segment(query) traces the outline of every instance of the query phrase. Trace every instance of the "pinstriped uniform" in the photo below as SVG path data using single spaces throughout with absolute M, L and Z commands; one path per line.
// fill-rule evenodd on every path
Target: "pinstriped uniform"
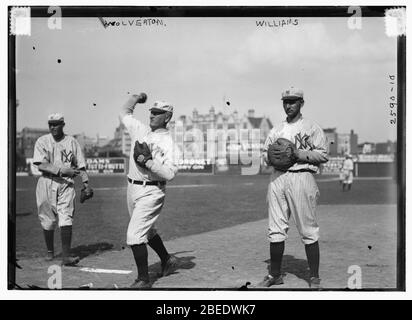
M 269 226 L 268 237 L 271 242 L 281 242 L 287 239 L 287 234 L 289 227 L 289 219 L 292 216 L 304 244 L 310 244 L 316 242 L 319 237 L 319 228 L 316 216 L 316 206 L 320 194 L 315 180 L 313 174 L 318 172 L 319 164 L 314 160 L 309 163 L 299 162 L 294 165 L 286 172 L 276 170 L 272 173 L 268 189 L 267 197 L 269 220 Z M 327 139 L 322 129 L 314 122 L 302 117 L 294 123 L 289 123 L 285 121 L 275 126 L 269 134 L 266 140 L 263 155 L 267 162 L 267 147 L 279 138 L 285 138 L 295 143 L 295 146 L 300 150 L 317 152 L 327 160 Z
M 54 230 L 58 222 L 59 227 L 66 226 L 71 226 L 73 221 L 75 197 L 74 179 L 69 177 L 60 177 L 43 174 L 38 181 L 36 189 L 36 197 L 39 219 L 44 230 Z M 59 167 L 70 167 L 76 169 L 84 168 L 86 166 L 84 157 L 82 153 L 80 145 L 74 137 L 67 135 L 60 141 L 56 142 L 50 133 L 39 138 L 35 143 L 33 161 L 34 164 L 49 163 Z

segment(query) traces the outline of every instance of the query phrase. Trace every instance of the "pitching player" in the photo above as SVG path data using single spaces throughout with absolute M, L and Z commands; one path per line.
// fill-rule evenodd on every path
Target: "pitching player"
M 286 120 L 274 126 L 266 140 L 263 155 L 265 160 L 268 164 L 267 153 L 268 146 L 279 138 L 285 138 L 295 143 L 297 162 L 286 171 L 274 170 L 269 183 L 267 196 L 269 220 L 269 229 L 268 236 L 270 243 L 270 272 L 259 285 L 266 287 L 283 284 L 283 280 L 281 272 L 281 265 L 289 224 L 289 219 L 292 215 L 305 247 L 310 273 L 309 285 L 313 288 L 320 288 L 319 267 L 319 228 L 316 216 L 316 206 L 319 195 L 319 191 L 313 175 L 318 172 L 320 164 L 328 161 L 327 152 L 327 139 L 321 127 L 314 122 L 302 116 L 301 109 L 304 105 L 303 90 L 292 87 L 282 93 L 283 107 L 287 116 Z
M 156 101 L 150 111 L 150 128 L 132 116 L 136 104 L 146 102 L 146 94 L 132 95 L 122 108 L 120 116 L 131 137 L 132 144 L 135 148 L 130 155 L 127 194 L 127 201 L 130 218 L 127 233 L 127 244 L 131 247 L 138 270 L 138 277 L 130 288 L 147 288 L 151 287 L 148 270 L 148 258 L 147 243 L 160 257 L 163 277 L 169 274 L 177 267 L 178 259 L 169 254 L 154 226 L 164 204 L 166 188 L 166 181 L 172 180 L 178 171 L 177 162 L 178 158 L 177 149 L 166 126 L 173 115 L 173 106 L 163 101 Z M 146 147 L 139 153 L 136 149 L 143 143 Z
M 342 169 L 343 177 L 342 191 L 344 192 L 346 188 L 350 191 L 352 183 L 353 183 L 353 175 L 354 165 L 351 154 L 346 154 Z
M 55 113 L 48 116 L 48 122 L 50 133 L 42 136 L 35 143 L 33 162 L 42 173 L 38 180 L 36 191 L 36 195 L 38 214 L 43 231 L 47 248 L 47 261 L 54 259 L 54 232 L 57 223 L 60 228 L 62 248 L 62 265 L 76 265 L 79 261 L 79 257 L 70 257 L 70 252 L 72 233 L 72 226 L 74 211 L 75 192 L 74 177 L 80 174 L 84 187 L 88 187 L 88 177 L 85 167 L 85 161 L 79 144 L 76 139 L 64 133 L 63 129 L 65 125 L 63 114 Z

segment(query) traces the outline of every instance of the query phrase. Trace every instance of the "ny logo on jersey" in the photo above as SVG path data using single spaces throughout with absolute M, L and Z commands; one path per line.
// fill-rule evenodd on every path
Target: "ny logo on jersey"
M 64 151 L 61 151 L 61 161 L 64 163 L 72 163 L 73 158 L 74 156 L 72 151 L 70 150 L 68 153 L 66 150 L 62 150 Z
M 301 133 L 297 133 L 299 134 L 295 135 L 295 144 L 298 149 L 308 150 L 313 150 L 314 148 L 313 144 L 309 141 L 309 137 L 310 138 L 306 133 L 302 136 L 301 137 Z
M 156 145 L 152 144 L 151 146 L 152 152 L 152 156 L 155 158 L 160 156 L 162 159 L 165 155 L 165 153 L 162 148 Z

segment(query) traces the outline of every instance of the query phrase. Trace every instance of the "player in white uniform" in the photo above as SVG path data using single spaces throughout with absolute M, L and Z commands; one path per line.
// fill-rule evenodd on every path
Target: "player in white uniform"
M 72 232 L 72 226 L 74 211 L 75 192 L 74 177 L 80 174 L 84 186 L 88 187 L 88 177 L 85 167 L 85 161 L 79 144 L 76 139 L 71 136 L 64 134 L 63 129 L 65 124 L 63 115 L 58 113 L 49 115 L 48 122 L 50 134 L 39 137 L 35 144 L 33 162 L 43 174 L 38 180 L 36 191 L 36 196 L 39 219 L 44 232 L 45 239 L 48 252 L 46 259 L 50 261 L 54 258 L 54 232 L 57 223 L 60 228 L 62 247 L 62 265 L 73 265 L 78 263 L 79 257 L 70 257 L 70 252 Z
M 274 169 L 269 183 L 267 196 L 269 219 L 269 229 L 268 236 L 270 243 L 270 272 L 259 285 L 267 287 L 274 285 L 284 284 L 281 272 L 281 265 L 287 233 L 289 228 L 289 219 L 292 215 L 305 247 L 310 271 L 310 278 L 309 283 L 312 288 L 320 287 L 319 268 L 319 247 L 318 243 L 319 233 L 319 228 L 316 217 L 316 206 L 319 195 L 319 191 L 313 174 L 318 172 L 319 165 L 328 161 L 327 152 L 327 139 L 321 127 L 312 121 L 303 117 L 301 112 L 304 102 L 302 90 L 291 87 L 282 93 L 283 107 L 287 117 L 285 121 L 274 126 L 266 140 L 263 152 L 264 159 L 268 164 L 267 153 L 268 146 L 279 138 L 286 138 L 296 144 L 298 161 L 285 172 Z
M 169 254 L 164 245 L 154 226 L 165 201 L 166 182 L 174 178 L 178 170 L 178 150 L 166 126 L 173 114 L 173 106 L 166 102 L 157 101 L 150 110 L 150 128 L 132 116 L 136 103 L 141 103 L 139 95 L 132 95 L 123 107 L 120 116 L 131 137 L 132 148 L 137 140 L 140 143 L 146 142 L 151 152 L 151 159 L 147 160 L 144 167 L 136 164 L 131 150 L 129 166 L 127 194 L 127 201 L 130 218 L 127 233 L 127 244 L 131 247 L 138 270 L 138 276 L 131 288 L 147 288 L 151 287 L 148 270 L 148 259 L 147 244 L 160 256 L 163 276 L 170 274 L 177 266 L 177 258 Z
M 344 162 L 342 167 L 343 179 L 342 191 L 345 191 L 345 187 L 346 188 L 350 191 L 352 183 L 353 183 L 353 176 L 354 164 L 352 158 L 352 156 L 346 153 Z

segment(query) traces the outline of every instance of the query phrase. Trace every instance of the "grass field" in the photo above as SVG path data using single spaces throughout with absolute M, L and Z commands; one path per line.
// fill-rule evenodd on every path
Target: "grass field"
M 255 176 L 179 176 L 167 186 L 167 194 L 165 206 L 157 223 L 157 229 L 164 240 L 169 240 L 233 226 L 267 218 L 267 209 L 265 200 L 269 176 L 257 175 Z M 126 206 L 126 181 L 124 176 L 95 176 L 90 179 L 95 192 L 94 198 L 83 204 L 79 203 L 77 197 L 74 224 L 73 247 L 78 253 L 86 255 L 104 249 L 120 249 L 125 246 L 125 235 L 129 218 Z M 35 198 L 35 188 L 37 179 L 33 177 L 17 177 L 16 208 L 16 226 L 17 258 L 43 256 L 45 248 L 42 232 L 38 219 Z M 343 193 L 338 182 L 319 177 L 318 184 L 321 193 L 320 205 L 350 205 L 351 210 L 358 205 L 374 205 L 397 204 L 396 183 L 392 180 L 355 180 L 352 191 Z M 56 250 L 60 250 L 59 234 L 56 234 Z

